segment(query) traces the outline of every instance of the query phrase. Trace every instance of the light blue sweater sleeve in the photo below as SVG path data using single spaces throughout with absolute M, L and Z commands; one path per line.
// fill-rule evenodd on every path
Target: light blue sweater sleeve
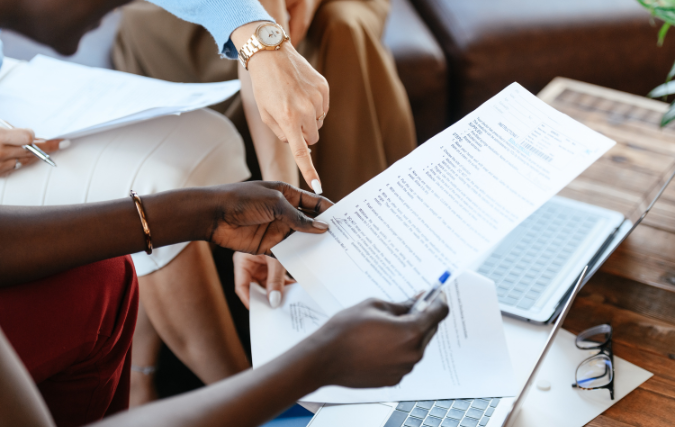
M 257 0 L 148 0 L 163 8 L 183 20 L 200 25 L 207 29 L 213 36 L 219 49 L 226 58 L 237 59 L 238 53 L 230 38 L 233 31 L 237 28 L 245 24 L 256 21 L 274 21 Z

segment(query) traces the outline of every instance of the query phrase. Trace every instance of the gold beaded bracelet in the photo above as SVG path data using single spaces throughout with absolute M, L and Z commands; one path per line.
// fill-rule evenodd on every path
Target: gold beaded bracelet
M 153 251 L 153 248 L 150 229 L 147 222 L 145 213 L 141 199 L 135 191 L 131 190 L 130 195 L 135 205 L 139 215 L 145 237 L 146 245 L 145 252 L 150 255 Z

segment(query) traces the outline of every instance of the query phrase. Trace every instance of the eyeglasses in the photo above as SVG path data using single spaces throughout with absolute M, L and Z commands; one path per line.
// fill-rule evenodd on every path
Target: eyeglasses
M 614 400 L 614 371 L 613 362 L 612 339 L 613 328 L 608 324 L 603 324 L 586 330 L 579 334 L 576 339 L 576 347 L 582 350 L 599 350 L 599 353 L 588 358 L 580 363 L 576 371 L 576 382 L 571 387 L 586 390 L 608 389 L 610 394 L 611 400 Z

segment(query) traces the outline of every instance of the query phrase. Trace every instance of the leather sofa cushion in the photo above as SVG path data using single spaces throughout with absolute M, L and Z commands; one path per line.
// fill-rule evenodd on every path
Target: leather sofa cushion
M 455 117 L 459 117 L 472 110 L 513 81 L 517 81 L 535 94 L 556 76 L 568 77 L 636 94 L 643 95 L 663 81 L 675 58 L 675 40 L 667 40 L 662 49 L 656 46 L 659 25 L 653 25 L 647 12 L 634 0 L 575 0 L 553 1 L 529 0 L 414 0 L 414 4 L 438 39 L 449 60 L 453 74 L 451 78 L 455 96 L 451 101 Z
M 447 127 L 448 113 L 447 107 L 448 85 L 447 63 L 443 51 L 431 32 L 408 0 L 391 0 L 391 10 L 383 38 L 385 44 L 393 53 L 399 75 L 408 95 L 413 112 L 418 140 L 421 143 Z

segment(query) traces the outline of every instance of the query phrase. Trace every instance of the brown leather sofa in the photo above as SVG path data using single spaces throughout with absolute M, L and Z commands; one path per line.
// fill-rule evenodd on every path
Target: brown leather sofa
M 391 6 L 389 18 L 383 38 L 386 46 L 391 50 L 394 57 L 399 75 L 406 89 L 413 111 L 419 144 L 442 130 L 447 126 L 448 112 L 448 89 L 449 77 L 445 56 L 439 44 L 412 5 L 409 0 L 390 0 Z
M 653 25 L 647 12 L 634 0 L 564 0 L 560 1 L 524 0 L 412 0 L 416 8 L 439 42 L 448 60 L 449 77 L 450 119 L 456 119 L 471 111 L 510 83 L 517 81 L 535 94 L 556 76 L 563 76 L 645 96 L 653 87 L 663 81 L 675 58 L 675 35 L 671 34 L 662 48 L 656 46 L 659 24 Z

